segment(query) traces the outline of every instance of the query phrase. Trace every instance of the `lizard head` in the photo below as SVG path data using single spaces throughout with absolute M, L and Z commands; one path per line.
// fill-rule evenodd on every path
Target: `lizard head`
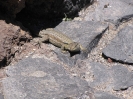
M 72 52 L 76 52 L 80 51 L 80 47 L 79 43 L 75 42 L 74 42 L 70 44 L 69 45 L 69 50 Z

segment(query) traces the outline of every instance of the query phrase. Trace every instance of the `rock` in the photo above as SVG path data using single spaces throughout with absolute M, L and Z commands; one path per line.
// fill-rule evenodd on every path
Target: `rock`
M 120 65 L 113 66 L 109 68 L 104 65 L 97 63 L 93 62 L 89 63 L 89 61 L 85 60 L 87 64 L 86 65 L 86 66 L 91 69 L 88 71 L 84 71 L 85 75 L 86 78 L 89 71 L 90 72 L 89 79 L 91 79 L 90 75 L 93 75 L 93 80 L 89 80 L 85 79 L 88 81 L 82 80 L 77 76 L 72 76 L 69 72 L 69 71 L 65 69 L 63 65 L 60 65 L 55 62 L 54 63 L 50 61 L 43 58 L 36 58 L 29 57 L 20 61 L 15 65 L 6 67 L 6 73 L 8 76 L 7 78 L 3 78 L 2 82 L 4 91 L 3 92 L 5 98 L 6 96 L 6 99 L 35 99 L 54 99 L 79 99 L 77 98 L 86 99 L 107 99 L 108 96 L 108 99 L 122 99 L 124 98 L 119 98 L 112 94 L 106 92 L 110 92 L 112 89 L 117 90 L 122 90 L 124 89 L 132 86 L 133 78 L 133 73 L 129 71 L 124 67 Z M 105 92 L 96 90 L 98 88 L 104 90 L 104 91 Z M 95 87 L 95 90 L 91 89 Z
M 118 91 L 119 90 L 125 90 L 130 87 L 133 86 L 133 82 L 132 84 L 133 80 L 133 72 L 129 72 L 127 68 L 119 65 L 117 66 L 113 66 L 111 70 L 112 75 L 114 80 L 114 85 L 113 89 Z
M 80 52 L 82 53 L 76 53 L 76 55 L 72 57 L 68 57 L 69 55 L 66 55 L 62 54 L 60 50 L 54 51 L 56 52 L 59 59 L 65 63 L 71 66 L 75 64 L 78 59 L 81 59 L 82 60 L 87 58 L 89 53 L 93 50 L 92 49 L 96 47 L 103 34 L 105 33 L 108 28 L 108 26 L 109 25 L 98 22 L 84 21 L 80 22 L 82 21 L 73 21 L 69 22 L 71 21 L 64 22 L 64 21 L 59 24 L 59 25 L 55 27 L 55 30 L 60 31 L 70 37 L 73 41 L 77 42 L 83 46 L 83 47 L 87 49 L 87 51 L 86 52 L 82 51 Z M 72 56 L 74 54 L 71 55 Z
M 108 0 L 97 0 L 94 5 L 93 4 L 91 9 L 91 6 L 88 10 L 88 14 L 85 16 L 84 20 L 91 21 L 106 21 L 104 20 L 115 23 L 115 25 L 119 25 L 124 18 L 124 21 L 126 16 L 131 15 L 130 17 L 133 17 L 133 12 L 132 13 L 133 7 L 133 1 L 131 0 L 125 0 L 127 1 L 121 0 L 110 0 L 112 1 Z M 127 16 L 127 21 L 129 18 Z
M 89 87 L 87 82 L 83 80 L 82 80 L 78 77 L 72 77 L 62 66 L 44 59 L 42 58 L 33 58 L 29 57 L 20 61 L 15 65 L 6 67 L 6 72 L 8 76 L 8 77 L 2 80 L 3 84 L 4 92 L 3 92 L 6 99 L 54 99 L 63 99 L 67 97 L 71 97 L 75 99 L 85 96 L 86 93 L 93 93 L 92 89 Z
M 121 98 L 116 97 L 113 95 L 109 94 L 105 92 L 97 92 L 96 94 L 95 92 L 95 96 L 96 98 L 94 99 L 123 99 Z
M 86 66 L 90 66 L 90 71 L 88 71 L 92 74 L 90 75 L 93 75 L 93 79 L 92 81 L 88 81 L 88 82 L 90 86 L 90 87 L 95 88 L 93 87 L 103 89 L 107 91 L 109 90 L 113 90 L 112 89 L 116 91 L 121 90 L 125 90 L 132 86 L 133 86 L 133 72 L 131 72 L 125 67 L 121 65 L 112 66 L 111 68 L 107 68 L 105 65 L 93 62 L 92 62 L 88 65 Z
M 8 24 L 5 22 L 1 20 L 0 21 L 0 43 L 1 41 L 0 46 L 0 65 L 1 67 L 9 64 L 17 51 L 19 50 L 14 48 L 17 47 L 19 45 L 23 45 L 23 43 L 31 39 L 31 37 L 28 32 L 26 32 L 23 30 L 19 28 L 21 27 L 17 26 L 16 26 L 12 24 Z
M 4 97 L 0 92 L 0 99 L 4 99 Z
M 109 45 L 106 45 L 108 46 L 104 49 L 103 50 L 103 54 L 106 56 L 111 58 L 115 60 L 123 63 L 132 64 L 133 62 L 133 57 L 132 59 L 133 55 L 132 53 L 133 51 L 133 45 L 132 40 L 133 42 L 133 36 L 132 38 L 133 32 L 132 33 L 133 29 L 133 25 L 131 23 L 130 25 L 125 27 L 119 31 L 118 35 L 113 39 Z
M 93 62 L 91 62 L 89 66 L 91 66 L 90 71 L 92 74 L 93 76 L 94 74 L 93 78 L 94 77 L 92 82 L 89 82 L 90 86 L 93 87 L 101 86 L 101 89 L 103 87 L 107 88 L 104 86 L 108 86 L 104 84 L 107 83 L 111 78 L 111 74 L 110 74 L 108 69 L 105 65 Z

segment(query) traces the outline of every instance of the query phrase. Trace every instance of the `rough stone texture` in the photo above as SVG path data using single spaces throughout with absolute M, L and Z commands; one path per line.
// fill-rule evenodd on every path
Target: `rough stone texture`
M 82 97 L 88 92 L 90 94 L 92 94 L 93 93 L 91 88 L 88 85 L 86 81 L 82 80 L 78 77 L 73 77 L 68 74 L 68 73 L 62 66 L 55 63 L 53 63 L 48 60 L 41 58 L 33 58 L 29 57 L 21 61 L 17 64 L 13 66 L 10 66 L 6 68 L 6 72 L 9 77 L 3 79 L 4 93 L 6 99 L 54 99 L 64 99 L 67 97 L 73 97 L 71 98 L 76 99 L 80 98 L 83 99 Z
M 17 45 L 20 45 L 25 44 L 23 43 L 31 39 L 31 37 L 28 33 L 28 32 L 23 31 L 25 30 L 19 29 L 21 28 L 12 24 L 8 24 L 4 21 L 0 20 L 0 43 L 1 41 L 0 46 L 0 67 L 1 67 L 10 63 L 15 54 L 18 50 L 17 48 L 16 50 Z
M 95 99 L 121 99 L 119 98 L 114 96 L 107 93 L 101 92 L 97 92 L 95 95 Z
M 4 97 L 0 92 L 0 99 L 4 99 Z
M 102 88 L 107 91 L 110 90 L 125 90 L 132 86 L 133 86 L 133 72 L 131 72 L 125 67 L 121 65 L 117 65 L 110 68 L 108 68 L 104 65 L 103 64 L 95 63 L 92 62 L 90 65 L 86 65 L 88 66 L 92 67 L 91 68 L 89 72 L 91 72 L 94 77 L 92 82 L 88 82 L 91 87 L 95 87 L 95 88 L 99 87 Z
M 66 70 L 63 65 L 58 65 L 61 63 L 59 62 L 52 62 L 44 58 L 41 58 L 29 57 L 20 61 L 15 65 L 6 67 L 6 72 L 8 76 L 8 77 L 3 79 L 2 81 L 4 90 L 3 92 L 6 99 L 38 99 L 36 98 L 43 99 L 64 99 L 68 97 L 70 97 L 73 99 L 86 99 L 85 97 L 89 97 L 87 99 L 107 99 L 108 96 L 108 99 L 124 99 L 121 97 L 122 98 L 116 96 L 111 93 L 112 89 L 115 90 L 121 90 L 126 89 L 132 86 L 133 86 L 132 82 L 133 80 L 133 73 L 129 71 L 124 67 L 120 65 L 112 66 L 114 67 L 109 68 L 104 65 L 98 63 L 92 62 L 90 64 L 88 60 L 83 60 L 87 63 L 83 67 L 87 69 L 83 71 L 84 73 L 84 77 L 86 78 L 88 74 L 90 75 L 87 81 L 81 79 L 80 77 L 71 75 L 70 71 L 69 70 L 71 67 L 67 67 L 70 68 Z M 105 91 L 103 92 L 101 91 L 97 91 L 97 87 Z M 77 71 L 77 65 L 74 70 Z M 91 89 L 95 87 L 95 90 Z M 87 67 L 90 68 L 88 71 Z
M 89 53 L 90 53 L 92 49 L 96 47 L 99 41 L 106 30 L 107 30 L 108 26 L 109 25 L 98 22 L 84 21 L 80 22 L 82 21 L 70 21 L 72 22 L 66 21 L 68 22 L 62 22 L 56 27 L 54 28 L 59 31 L 60 31 L 65 34 L 69 36 L 72 40 L 77 42 L 83 46 L 83 47 L 87 49 L 87 52 L 83 52 L 82 50 L 82 52 L 78 54 L 73 57 L 67 57 L 71 55 L 66 55 L 62 54 L 60 50 L 56 51 L 55 49 L 55 51 L 57 54 L 59 59 L 65 63 L 72 65 L 74 65 L 76 63 L 77 59 L 83 59 L 87 58 Z
M 127 26 L 120 30 L 118 34 L 111 42 L 103 51 L 103 54 L 106 56 L 121 62 L 126 63 L 131 63 L 132 65 L 133 61 L 133 52 L 132 54 L 133 50 L 133 42 L 132 44 L 133 38 L 133 31 L 132 33 L 133 29 L 133 25 L 131 24 L 128 25 L 130 26 Z
M 111 74 L 112 73 L 114 80 L 114 88 L 112 89 L 117 90 L 125 90 L 130 87 L 133 86 L 133 72 L 129 72 L 128 69 L 119 65 L 117 66 L 112 67 L 111 72 L 112 70 Z
M 109 72 L 107 67 L 102 64 L 97 63 L 93 63 L 93 62 L 88 66 L 91 66 L 91 71 L 89 71 L 93 74 L 91 75 L 94 75 L 94 79 L 93 82 L 90 82 L 90 85 L 94 87 L 99 86 L 106 83 L 110 80 L 111 80 L 111 76 Z M 106 85 L 105 84 L 105 86 L 106 86 Z
M 132 15 L 133 18 L 132 12 L 133 8 L 133 1 L 131 0 L 125 0 L 127 1 L 123 0 L 98 0 L 94 3 L 96 4 L 91 7 L 93 8 L 89 8 L 88 14 L 85 16 L 84 20 L 95 21 L 103 21 L 107 20 L 111 22 L 115 22 L 117 26 L 118 23 L 119 25 L 119 21 L 122 21 L 119 19 L 123 19 L 121 18 L 128 15 Z

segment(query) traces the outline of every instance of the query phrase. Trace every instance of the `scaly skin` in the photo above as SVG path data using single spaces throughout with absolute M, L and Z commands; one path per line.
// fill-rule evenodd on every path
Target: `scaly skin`
M 45 42 L 48 41 L 52 44 L 56 46 L 61 48 L 62 51 L 67 51 L 67 50 L 71 52 L 77 52 L 85 49 L 78 43 L 73 41 L 68 37 L 64 34 L 51 28 L 49 29 L 43 30 L 39 32 L 39 37 L 40 37 L 38 41 L 40 45 L 41 42 Z

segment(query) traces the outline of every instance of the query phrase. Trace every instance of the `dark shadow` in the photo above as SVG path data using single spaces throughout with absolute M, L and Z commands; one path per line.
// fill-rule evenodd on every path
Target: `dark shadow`
M 18 26 L 23 30 L 27 32 L 29 30 L 25 28 L 21 23 L 22 22 L 16 21 L 16 19 L 12 17 L 5 13 L 4 9 L 0 11 L 0 20 L 2 20 L 6 22 L 7 24 L 11 24 L 10 23 L 16 26 Z M 2 9 L 1 6 L 0 9 Z
M 95 37 L 94 40 L 91 41 L 86 47 L 88 51 L 88 53 L 90 53 L 92 49 L 96 47 L 99 41 L 102 37 L 105 32 L 110 28 L 108 26 L 107 28 L 103 30 L 100 34 Z
M 39 18 L 35 17 L 32 17 L 32 13 L 30 16 L 27 12 L 25 7 L 23 10 L 16 15 L 16 20 L 21 22 L 22 23 L 24 27 L 28 28 L 31 33 L 33 37 L 38 35 L 39 32 L 44 29 L 49 28 L 55 28 L 61 21 L 62 23 L 62 18 L 60 18 L 62 17 L 58 18 L 54 17 L 56 18 L 46 17 L 37 17 Z
M 102 53 L 103 58 L 107 59 L 110 58 L 112 61 L 113 62 L 124 64 L 129 65 L 133 65 L 133 63 L 123 62 L 125 61 L 118 60 L 111 58 Z
M 0 6 L 0 20 L 4 20 L 7 24 L 11 24 L 10 23 L 16 26 L 19 26 L 22 30 L 27 31 L 29 31 L 33 37 L 38 35 L 39 31 L 43 29 L 49 28 L 53 28 L 59 24 L 61 21 L 62 23 L 62 17 L 58 18 L 52 18 L 52 19 L 49 17 L 48 16 L 45 20 L 45 17 L 41 18 L 43 17 L 37 18 L 31 16 L 33 15 L 29 15 L 29 14 L 26 10 L 25 12 L 25 8 L 21 10 L 17 15 L 16 13 L 16 17 L 12 16 L 7 14 L 5 9 L 4 8 Z
M 129 14 L 131 15 L 127 15 L 122 17 L 117 20 L 115 25 L 117 29 L 122 23 L 129 21 L 133 18 L 133 14 Z
M 111 23 L 115 26 L 115 30 L 116 29 L 121 25 L 124 23 L 129 21 L 133 19 L 133 14 L 129 14 L 131 15 L 128 15 L 121 17 L 120 18 L 116 20 L 110 19 L 105 20 L 103 21 Z
M 1 61 L 0 62 L 0 69 L 5 66 L 6 66 L 7 62 L 6 58 L 5 58 Z
M 72 57 L 77 54 L 81 54 L 81 51 L 76 51 L 78 52 L 70 52 L 70 57 Z
M 65 17 L 69 18 L 73 18 L 78 15 L 78 12 L 83 8 L 87 7 L 93 3 L 93 0 L 53 0 L 55 1 L 48 0 L 45 2 L 33 0 L 32 2 L 28 1 L 25 1 L 25 6 L 20 12 L 16 14 L 16 18 L 14 13 L 10 14 L 10 15 L 8 14 L 12 12 L 8 12 L 6 8 L 1 4 L 0 7 L 0 15 L 2 15 L 2 17 L 0 17 L 0 19 L 4 20 L 8 23 L 11 23 L 18 26 L 23 29 L 23 25 L 26 28 L 31 32 L 32 36 L 34 36 L 38 35 L 39 31 L 43 29 L 50 28 L 55 28 L 61 21 L 62 23 L 62 18 L 66 18 Z M 11 15 L 12 17 L 12 18 L 10 17 Z

